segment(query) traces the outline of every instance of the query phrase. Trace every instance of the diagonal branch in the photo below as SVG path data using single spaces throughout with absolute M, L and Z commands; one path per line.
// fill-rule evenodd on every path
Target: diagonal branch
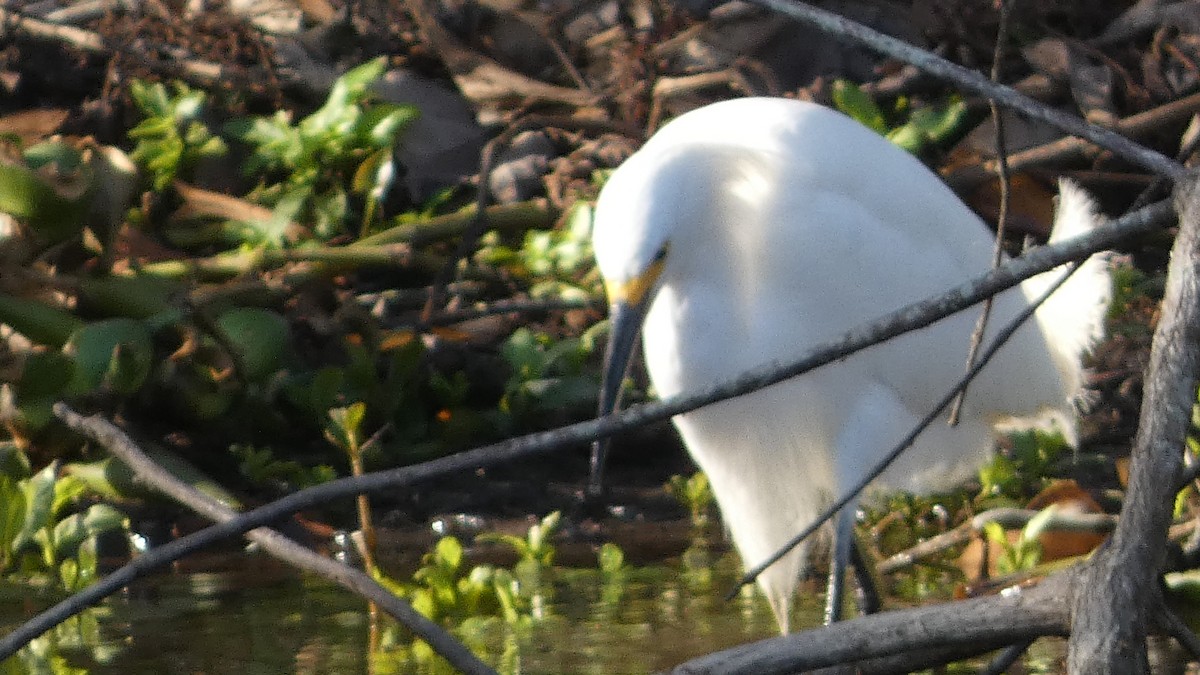
M 969 91 L 988 97 L 1033 118 L 1046 122 L 1067 133 L 1087 140 L 1157 174 L 1177 179 L 1184 174 L 1184 167 L 1170 158 L 1138 144 L 1111 130 L 1086 122 L 1078 117 L 1051 108 L 1009 87 L 991 82 L 981 74 L 949 61 L 927 51 L 826 10 L 790 0 L 749 0 L 754 3 L 783 14 L 795 20 L 812 25 L 844 41 L 856 43 L 905 62 Z
M 392 593 L 362 571 L 350 567 L 316 553 L 274 530 L 263 527 L 246 532 L 246 536 L 271 555 L 296 567 L 320 575 L 373 602 L 424 640 L 439 654 L 463 673 L 494 674 L 493 670 L 477 658 L 464 645 L 438 625 L 414 610 L 410 604 Z M 54 414 L 70 428 L 99 444 L 130 467 L 139 480 L 213 521 L 222 522 L 235 518 L 237 513 L 206 494 L 183 482 L 149 458 L 124 431 L 99 416 L 84 417 L 60 402 L 54 408 Z

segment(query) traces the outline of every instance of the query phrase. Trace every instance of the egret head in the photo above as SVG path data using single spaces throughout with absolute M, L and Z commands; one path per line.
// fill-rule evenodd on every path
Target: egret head
M 670 195 L 654 194 L 653 186 L 662 186 L 661 181 L 648 180 L 649 167 L 635 155 L 610 177 L 598 199 L 592 239 L 594 253 L 604 281 L 609 304 L 610 331 L 597 415 L 602 417 L 612 413 L 618 406 L 623 383 L 643 321 L 660 285 L 670 257 L 671 224 L 678 221 L 671 217 L 655 217 L 657 212 L 664 215 L 662 203 L 673 201 Z M 593 444 L 589 493 L 596 496 L 601 490 L 607 443 L 606 439 Z

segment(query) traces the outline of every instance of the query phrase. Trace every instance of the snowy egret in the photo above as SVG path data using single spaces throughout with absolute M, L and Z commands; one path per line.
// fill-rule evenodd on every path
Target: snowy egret
M 993 237 L 979 218 L 919 161 L 855 121 L 826 107 L 787 99 L 749 98 L 712 104 L 672 120 L 614 172 L 598 197 L 592 243 L 610 300 L 611 335 L 600 414 L 614 410 L 640 326 L 646 363 L 656 394 L 665 398 L 731 379 L 751 367 L 800 356 L 811 346 L 988 270 Z M 921 418 L 961 375 L 976 314 L 965 312 L 791 380 L 673 418 L 686 446 L 711 483 L 726 526 L 747 567 L 762 562 L 854 483 Z M 1074 444 L 1071 398 L 1081 384 L 1081 355 L 1101 334 L 1111 288 L 1106 262 L 1094 256 L 1050 298 L 989 364 L 968 392 L 957 427 L 935 422 L 882 477 L 888 487 L 921 492 L 964 478 L 988 457 L 997 423 L 1024 419 L 1055 420 Z M 793 592 L 808 562 L 802 545 L 757 577 L 784 634 L 788 631 Z M 1081 189 L 1063 181 L 1052 241 L 1086 232 L 1096 224 L 1095 206 Z M 1051 270 L 997 297 L 990 324 L 1000 327 L 1052 284 L 1059 272 Z M 849 534 L 853 504 L 843 511 L 834 539 Z M 594 480 L 605 459 L 600 448 L 593 458 Z

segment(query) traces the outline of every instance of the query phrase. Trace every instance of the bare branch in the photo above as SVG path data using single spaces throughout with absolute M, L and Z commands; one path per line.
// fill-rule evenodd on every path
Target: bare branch
M 990 98 L 1033 118 L 1044 121 L 1069 134 L 1083 138 L 1155 173 L 1176 179 L 1182 176 L 1185 170 L 1182 165 L 1163 155 L 1136 143 L 1110 130 L 1084 121 L 1076 116 L 1055 110 L 1009 87 L 993 83 L 982 75 L 929 52 L 828 11 L 790 0 L 749 0 L 796 20 L 812 25 L 844 41 L 857 43 L 876 51 L 908 63 L 965 89 Z
M 866 665 L 874 660 L 918 651 L 963 648 L 978 654 L 1045 635 L 1066 635 L 1069 622 L 1068 612 L 1069 574 L 1050 578 L 1031 588 L 1019 588 L 1002 595 L 871 615 L 799 633 L 743 645 L 704 656 L 680 665 L 674 672 L 691 674 L 752 673 L 760 674 L 801 672 L 842 664 Z
M 414 610 L 409 603 L 393 594 L 363 572 L 322 556 L 270 528 L 257 528 L 246 533 L 247 538 L 258 543 L 269 554 L 292 565 L 330 580 L 374 603 L 410 629 L 450 663 L 464 673 L 495 674 L 494 670 L 481 661 L 460 642 L 441 627 Z M 98 443 L 129 466 L 141 481 L 211 520 L 222 522 L 233 519 L 238 514 L 206 494 L 183 482 L 149 458 L 125 432 L 100 416 L 83 417 L 62 402 L 54 406 L 54 414 L 69 427 Z
M 908 549 L 895 554 L 880 562 L 875 569 L 881 574 L 888 574 L 912 565 L 917 561 L 968 541 L 984 530 L 988 523 L 997 522 L 1007 529 L 1021 528 L 1039 513 L 1031 509 L 997 508 L 980 513 L 953 529 L 923 541 Z M 1118 517 L 1113 515 L 1100 513 L 1072 513 L 1057 511 L 1049 515 L 1046 532 L 1083 532 L 1105 534 L 1114 530 Z

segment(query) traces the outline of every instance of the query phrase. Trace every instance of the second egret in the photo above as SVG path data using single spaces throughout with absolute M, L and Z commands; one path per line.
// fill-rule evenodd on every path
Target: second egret
M 592 245 L 610 299 L 612 327 L 601 414 L 612 412 L 640 328 L 650 377 L 658 396 L 669 397 L 726 381 L 757 365 L 791 359 L 874 318 L 952 287 L 989 269 L 993 242 L 984 223 L 918 160 L 849 118 L 822 106 L 785 99 L 749 98 L 712 104 L 671 121 L 613 173 L 597 199 Z M 961 375 L 976 314 L 964 312 L 784 383 L 675 417 L 674 422 L 690 453 L 707 475 L 736 548 L 748 567 L 762 562 L 854 483 L 923 416 Z M 1073 443 L 1074 425 L 1069 399 L 1081 385 L 1081 354 L 1101 335 L 1111 287 L 1105 261 L 1094 256 L 1006 344 L 970 388 L 957 427 L 935 422 L 882 477 L 889 487 L 922 492 L 968 476 L 992 450 L 994 425 L 1007 418 L 1055 418 Z M 807 547 L 801 545 L 757 578 L 784 633 L 789 630 L 793 593 L 807 563 Z M 1089 231 L 1096 224 L 1095 207 L 1084 192 L 1064 181 L 1052 241 Z M 1002 326 L 1055 280 L 1052 270 L 998 296 L 989 325 Z M 852 518 L 843 515 L 836 536 L 848 535 Z M 594 472 L 603 465 L 603 454 L 594 458 Z

